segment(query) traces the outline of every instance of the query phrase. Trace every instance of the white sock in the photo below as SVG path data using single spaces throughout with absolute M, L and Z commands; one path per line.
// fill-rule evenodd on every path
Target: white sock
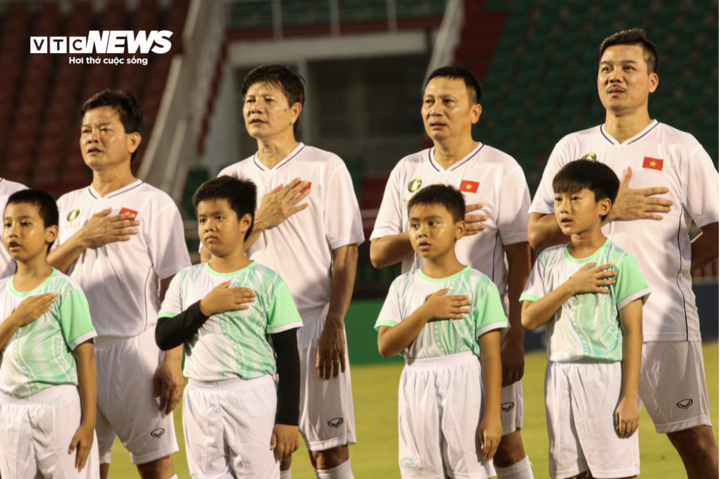
M 495 466 L 498 479 L 534 479 L 529 458 L 527 455 L 524 459 L 508 467 L 501 467 Z
M 349 458 L 347 461 L 336 467 L 331 469 L 325 469 L 321 470 L 315 469 L 315 472 L 317 479 L 354 479 L 351 468 L 351 462 Z
M 291 479 L 291 467 L 290 469 L 283 471 L 281 469 L 280 474 L 280 479 Z

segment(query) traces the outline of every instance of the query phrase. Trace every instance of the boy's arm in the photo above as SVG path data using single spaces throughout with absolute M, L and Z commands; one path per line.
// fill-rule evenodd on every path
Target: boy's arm
M 68 453 L 72 454 L 77 447 L 77 453 L 75 465 L 79 472 L 84 468 L 93 443 L 96 418 L 97 385 L 96 378 L 96 367 L 93 341 L 89 340 L 77 346 L 73 352 L 77 364 L 79 389 L 82 409 L 82 421 L 71 442 Z
M 623 358 L 622 365 L 623 369 L 621 397 L 615 412 L 616 424 L 620 437 L 624 438 L 629 437 L 637 430 L 639 421 L 639 411 L 637 406 L 639 377 L 641 365 L 643 336 L 642 329 L 642 299 L 636 299 L 620 310 L 620 319 L 623 332 Z
M 17 331 L 21 327 L 31 323 L 50 310 L 57 297 L 57 293 L 48 293 L 40 295 L 31 296 L 23 300 L 20 304 L 0 325 L 0 351 L 4 348 L 8 342 Z
M 277 391 L 277 406 L 275 424 L 272 435 L 271 448 L 276 449 L 278 461 L 291 456 L 299 447 L 298 425 L 299 419 L 300 385 L 300 362 L 297 341 L 297 329 L 290 329 L 279 333 L 271 334 L 272 342 L 277 357 L 276 359 L 278 380 Z
M 500 417 L 501 405 L 502 375 L 502 369 L 500 353 L 500 330 L 492 330 L 482 335 L 479 339 L 483 386 L 485 405 L 484 415 L 478 431 L 483 451 L 483 458 L 488 461 L 493 458 L 502 437 L 502 426 Z

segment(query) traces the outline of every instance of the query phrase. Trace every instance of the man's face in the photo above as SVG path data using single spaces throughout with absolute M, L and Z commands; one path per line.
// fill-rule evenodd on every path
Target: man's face
M 198 234 L 204 247 L 214 256 L 225 257 L 244 244 L 245 234 L 251 225 L 251 214 L 246 214 L 240 220 L 225 198 L 198 202 L 197 206 L 198 228 Z
M 82 120 L 80 145 L 84 161 L 92 170 L 100 170 L 126 162 L 130 162 L 132 154 L 138 147 L 142 138 L 138 132 L 127 134 L 121 122 L 117 107 L 105 106 L 88 110 Z
M 27 203 L 11 203 L 6 208 L 4 214 L 3 243 L 10 256 L 17 261 L 27 261 L 35 257 L 39 254 L 47 254 L 47 245 L 56 239 L 58 231 L 57 225 L 46 228 L 37 206 Z
M 654 92 L 658 84 L 658 76 L 654 73 L 648 73 L 648 67 L 643 57 L 643 48 L 638 45 L 616 45 L 606 49 L 601 58 L 597 79 L 598 91 L 601 101 L 605 109 L 615 114 L 629 113 L 640 108 L 647 109 L 648 98 L 650 93 Z
M 467 88 L 463 80 L 440 77 L 436 77 L 430 81 L 425 90 L 423 101 L 423 106 L 421 111 L 426 131 L 430 138 L 434 141 L 440 141 L 453 137 L 458 137 L 471 134 L 472 125 L 478 121 L 482 110 L 479 104 L 470 104 Z
M 293 125 L 297 120 L 302 109 L 300 104 L 289 105 L 288 100 L 283 91 L 274 85 L 265 83 L 256 83 L 249 87 L 244 99 L 243 113 L 247 130 L 250 136 L 258 140 L 267 139 L 282 134 L 293 131 Z
M 465 221 L 454 222 L 451 214 L 444 206 L 433 204 L 418 204 L 409 210 L 409 219 L 411 244 L 416 253 L 424 258 L 435 258 L 440 257 L 454 250 L 455 242 L 463 237 L 465 229 Z
M 599 229 L 602 217 L 608 214 L 612 205 L 611 201 L 607 198 L 596 202 L 594 191 L 585 188 L 578 192 L 555 193 L 554 208 L 556 219 L 564 235 L 575 235 L 590 231 L 595 228 Z

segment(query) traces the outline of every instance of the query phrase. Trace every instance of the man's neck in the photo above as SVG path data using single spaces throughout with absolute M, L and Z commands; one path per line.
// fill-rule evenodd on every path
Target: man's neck
M 92 187 L 103 197 L 109 194 L 135 182 L 137 180 L 132 173 L 129 163 L 124 163 L 115 167 L 93 171 L 93 180 Z
M 434 279 L 443 279 L 454 275 L 463 270 L 466 266 L 459 262 L 453 249 L 447 253 L 433 258 L 425 258 L 425 264 L 422 268 L 422 272 L 427 276 Z
M 640 108 L 634 112 L 625 114 L 616 114 L 608 110 L 606 114 L 605 131 L 620 143 L 622 143 L 635 136 L 646 128 L 652 123 L 647 108 Z
M 443 141 L 438 141 L 434 142 L 435 149 L 434 152 L 434 158 L 444 169 L 448 169 L 456 163 L 464 158 L 477 147 L 478 143 L 474 141 L 470 135 L 468 135 L 459 140 L 453 138 L 449 138 Z
M 258 139 L 258 158 L 262 164 L 271 169 L 273 168 L 289 155 L 299 144 L 295 139 L 293 133 L 262 139 Z
M 52 273 L 52 266 L 48 265 L 45 252 L 25 262 L 17 262 L 18 271 L 13 280 L 13 284 L 16 290 L 20 292 L 28 292 L 33 290 L 42 284 Z
M 602 233 L 599 227 L 596 229 L 591 230 L 578 234 L 571 235 L 571 243 L 568 247 L 568 251 L 573 258 L 580 259 L 589 257 L 601 248 L 605 243 L 607 239 Z

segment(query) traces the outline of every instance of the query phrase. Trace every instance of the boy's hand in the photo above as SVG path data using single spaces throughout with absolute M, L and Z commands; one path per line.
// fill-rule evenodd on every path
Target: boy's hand
M 229 311 L 244 310 L 250 308 L 247 304 L 255 300 L 256 296 L 254 292 L 249 288 L 239 287 L 230 288 L 231 281 L 226 281 L 213 289 L 206 297 L 201 300 L 200 305 L 202 313 L 206 316 L 210 316 L 213 314 L 223 313 Z
M 478 433 L 483 451 L 483 458 L 487 461 L 492 460 L 495 454 L 502 437 L 502 425 L 499 417 L 495 418 L 486 415 L 481 422 Z
M 639 421 L 639 412 L 637 404 L 637 399 L 633 399 L 628 397 L 622 397 L 619 402 L 615 412 L 615 422 L 619 438 L 628 438 L 634 434 L 638 427 Z
M 270 448 L 275 450 L 277 460 L 280 461 L 289 457 L 298 449 L 299 445 L 298 427 L 289 425 L 279 424 L 275 424 L 273 430 Z
M 606 264 L 592 268 L 597 263 L 591 262 L 581 267 L 567 282 L 573 295 L 585 293 L 595 293 L 606 294 L 610 292 L 608 286 L 616 283 L 614 277 L 618 274 L 613 271 L 605 271 L 614 266 L 611 264 Z
M 446 288 L 436 292 L 429 297 L 423 305 L 432 320 L 457 319 L 463 319 L 465 314 L 470 314 L 470 309 L 464 307 L 472 304 L 468 296 L 462 295 L 458 295 L 444 296 L 450 290 Z
M 58 295 L 55 293 L 48 293 L 40 295 L 31 296 L 23 300 L 12 314 L 17 325 L 21 327 L 31 323 L 50 310 Z
M 68 454 L 72 454 L 77 447 L 77 456 L 75 466 L 79 472 L 85 467 L 89 453 L 93 444 L 94 436 L 94 428 L 84 423 L 80 425 L 73 438 L 69 449 Z

